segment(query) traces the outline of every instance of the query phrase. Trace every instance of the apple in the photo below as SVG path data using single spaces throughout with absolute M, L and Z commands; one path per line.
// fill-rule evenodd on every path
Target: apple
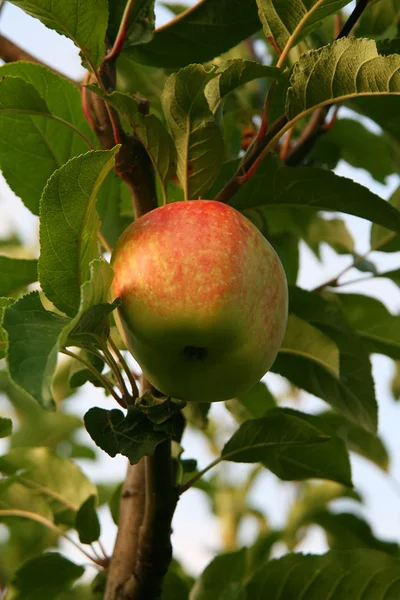
M 230 399 L 252 387 L 270 368 L 281 345 L 286 326 L 288 298 L 286 277 L 279 258 L 270 244 L 247 218 L 230 206 L 212 200 L 193 200 L 173 203 L 157 208 L 141 217 L 127 228 L 117 242 L 111 259 L 115 274 L 112 286 L 113 297 L 122 299 L 116 320 L 128 348 L 153 386 L 166 395 L 190 402 L 212 402 Z

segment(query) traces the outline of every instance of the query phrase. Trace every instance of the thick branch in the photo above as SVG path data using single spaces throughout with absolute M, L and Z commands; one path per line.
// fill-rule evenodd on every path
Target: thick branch
M 0 34 L 0 59 L 7 63 L 19 61 L 23 61 L 30 62 L 43 65 L 44 63 L 29 53 L 7 38 Z M 53 68 L 48 65 L 44 65 L 49 69 L 65 78 L 70 79 L 57 70 Z M 71 80 L 75 85 L 80 85 L 76 82 Z
M 116 600 L 125 597 L 121 594 L 124 583 L 130 580 L 134 571 L 138 545 L 138 535 L 143 519 L 145 504 L 145 476 L 144 461 L 142 460 L 136 465 L 129 465 L 126 478 L 121 495 L 118 528 L 118 533 L 108 574 L 105 600 Z
M 160 600 L 162 593 L 163 581 L 169 567 L 172 558 L 171 531 L 171 523 L 178 499 L 178 495 L 174 479 L 174 469 L 171 454 L 171 441 L 166 441 L 158 446 L 153 456 L 145 457 L 146 487 L 146 505 L 144 518 L 139 535 L 139 545 L 134 577 L 128 581 L 125 587 L 126 597 L 133 600 Z

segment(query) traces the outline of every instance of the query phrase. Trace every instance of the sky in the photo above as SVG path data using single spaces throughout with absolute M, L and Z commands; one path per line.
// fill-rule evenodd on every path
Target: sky
M 372 524 L 375 533 L 383 538 L 400 541 L 400 437 L 398 433 L 400 406 L 395 403 L 388 393 L 389 382 L 393 372 L 393 363 L 384 356 L 373 356 L 373 367 L 380 412 L 379 433 L 387 444 L 392 456 L 392 464 L 389 477 L 367 461 L 359 457 L 352 457 L 354 484 L 364 497 L 365 504 L 360 511 Z M 173 543 L 175 555 L 191 573 L 198 574 L 220 547 L 218 527 L 201 492 L 190 489 L 180 500 L 173 524 Z M 50 30 L 12 5 L 6 4 L 0 19 L 0 32 L 49 65 L 58 69 L 71 78 L 80 79 L 84 73 L 79 60 L 78 51 L 68 39 Z M 251 500 L 268 515 L 272 526 L 282 526 L 294 496 L 292 484 L 283 484 L 267 471 L 258 481 Z M 18 231 L 28 245 L 37 246 L 38 219 L 31 215 L 21 202 L 8 188 L 3 179 L 0 179 L 0 237 L 10 229 Z M 301 246 L 301 266 L 298 285 L 309 290 L 329 279 L 351 263 L 351 258 L 336 255 L 326 244 L 322 249 L 322 265 L 305 246 Z M 81 468 L 96 481 L 117 483 L 123 479 L 126 468 L 126 460 L 120 456 L 113 460 L 101 451 L 99 461 L 94 465 L 87 461 L 79 461 Z M 345 292 L 361 292 L 384 301 L 393 314 L 399 314 L 400 298 L 398 288 L 390 281 L 377 280 L 346 286 Z M 361 183 L 386 200 L 399 184 L 399 177 L 390 177 L 385 186 L 378 184 L 366 172 L 352 168 L 341 162 L 336 173 Z M 82 416 L 92 406 L 113 407 L 112 402 L 87 384 L 68 404 L 68 409 Z M 188 431 L 184 438 L 185 458 L 198 458 L 200 467 L 206 466 L 212 459 L 202 436 L 199 432 Z M 354 217 L 344 216 L 345 220 L 355 238 L 357 252 L 361 254 L 368 250 L 370 224 Z M 323 552 L 326 548 L 324 535 L 318 528 L 314 528 L 302 544 L 301 549 L 308 552 Z M 101 509 L 102 535 L 106 548 L 111 552 L 116 529 L 106 511 Z M 374 261 L 382 271 L 400 267 L 400 254 L 374 253 Z M 328 408 L 324 402 L 302 393 L 301 410 L 310 411 Z M 228 430 L 232 430 L 233 422 L 223 406 L 213 404 L 212 413 Z M 285 389 L 284 381 L 277 375 L 269 374 L 265 378 L 272 391 L 278 393 Z M 246 522 L 241 533 L 243 543 L 251 543 L 255 528 L 251 522 Z M 231 477 L 238 478 L 244 477 L 248 469 L 242 465 L 236 465 L 228 470 Z M 169 12 L 160 6 L 157 12 L 157 24 L 161 25 L 167 20 Z M 357 506 L 349 500 L 335 503 L 336 509 L 343 508 L 357 511 Z M 82 557 L 66 543 L 62 549 L 79 563 Z M 349 281 L 359 277 L 360 273 L 353 269 L 345 276 Z M 87 441 L 87 434 L 82 430 L 79 439 Z M 368 127 L 377 128 L 374 124 L 364 120 Z M 7 405 L 0 397 L 0 409 Z

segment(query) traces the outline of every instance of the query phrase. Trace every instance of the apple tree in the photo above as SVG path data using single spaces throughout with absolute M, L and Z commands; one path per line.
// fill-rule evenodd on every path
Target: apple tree
M 333 501 L 344 498 L 361 507 L 363 500 L 352 479 L 350 453 L 358 453 L 386 473 L 391 458 L 378 432 L 378 407 L 371 364 L 372 353 L 400 361 L 400 320 L 381 301 L 361 293 L 345 293 L 349 277 L 400 282 L 400 267 L 379 271 L 373 259 L 400 252 L 400 187 L 388 201 L 357 182 L 336 173 L 340 161 L 365 171 L 380 184 L 400 172 L 400 3 L 396 0 L 200 0 L 189 5 L 140 0 L 9 0 L 14 5 L 76 44 L 86 75 L 78 82 L 43 64 L 5 36 L 0 41 L 0 167 L 7 184 L 39 222 L 39 252 L 13 234 L 0 240 L 0 390 L 8 399 L 0 419 L 3 454 L 0 459 L 0 595 L 10 600 L 201 600 L 400 599 L 400 545 L 377 537 L 361 515 L 332 509 Z M 205 495 L 221 528 L 221 550 L 195 581 L 173 557 L 172 522 L 180 497 L 194 486 Z M 271 528 L 266 512 L 254 506 L 251 493 L 266 471 L 292 486 L 294 501 L 283 528 Z M 81 468 L 81 461 L 98 460 L 100 452 L 127 457 L 127 476 L 116 488 L 97 484 Z M 323 248 L 347 260 L 345 268 L 309 289 L 299 285 L 300 262 L 307 247 L 331 274 Z M 316 525 L 326 533 L 328 551 L 322 555 L 304 554 L 298 549 L 309 528 Z M 185 450 L 186 432 L 195 430 L 201 435 L 214 459 L 202 466 Z M 359 254 L 344 214 L 371 223 L 369 249 Z M 97 387 L 97 401 L 81 419 L 67 408 L 70 397 Z M 98 511 L 108 509 L 118 530 L 112 553 L 104 549 Z M 266 370 L 279 375 L 293 404 L 269 386 Z M 241 545 L 240 529 L 247 518 L 253 519 L 255 532 L 251 544 Z M 324 401 L 324 408 L 312 411 L 301 405 L 305 393 Z M 169 10 L 170 21 L 156 29 L 155 18 L 161 4 Z M 393 396 L 399 399 L 399 374 L 393 378 Z M 238 464 L 245 463 L 245 478 L 234 477 Z M 69 557 L 67 547 L 74 546 L 82 560 Z M 86 436 L 75 437 L 84 425 Z

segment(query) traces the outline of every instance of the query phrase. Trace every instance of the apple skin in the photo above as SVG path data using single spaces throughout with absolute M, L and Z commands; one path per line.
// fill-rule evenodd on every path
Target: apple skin
M 144 215 L 128 227 L 118 240 L 111 261 L 115 274 L 112 286 L 113 297 L 123 300 L 117 315 L 118 326 L 128 348 L 153 386 L 166 395 L 190 402 L 212 402 L 230 399 L 251 388 L 270 368 L 281 345 L 286 328 L 288 298 L 286 277 L 280 261 L 273 248 L 254 225 L 238 211 L 222 203 L 208 200 L 193 200 L 173 203 L 158 208 Z

